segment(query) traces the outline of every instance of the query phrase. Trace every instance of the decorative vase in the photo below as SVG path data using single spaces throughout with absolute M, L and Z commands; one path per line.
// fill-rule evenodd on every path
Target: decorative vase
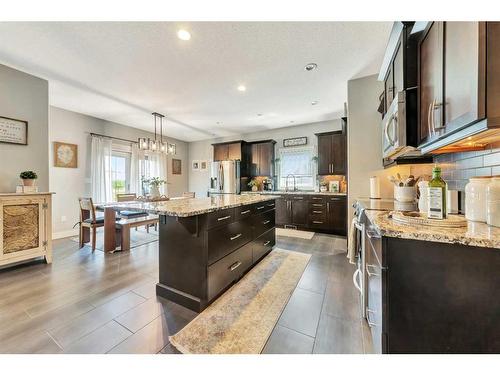
M 326 192 L 327 191 L 327 187 L 325 186 L 320 186 L 320 192 Z
M 252 186 L 251 190 L 254 192 L 258 191 L 258 187 L 255 185 L 253 186 Z
M 159 186 L 158 186 L 152 185 L 154 186 L 151 186 L 150 194 L 152 198 L 159 198 L 160 196 Z
M 23 185 L 24 186 L 33 186 L 35 181 L 35 179 L 22 179 Z

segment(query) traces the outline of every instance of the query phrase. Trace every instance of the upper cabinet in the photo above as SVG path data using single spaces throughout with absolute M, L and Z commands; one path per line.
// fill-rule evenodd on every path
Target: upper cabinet
M 263 176 L 268 177 L 274 177 L 274 165 L 275 159 L 274 155 L 275 141 L 273 140 L 267 140 L 265 141 L 254 142 L 250 144 L 251 161 L 250 164 L 250 173 L 251 177 Z
M 344 130 L 332 132 L 316 134 L 318 138 L 318 175 L 345 175 L 347 170 L 347 154 L 345 124 L 344 125 Z M 341 120 L 345 122 L 345 119 Z
M 486 144 L 499 140 L 500 114 L 500 52 L 498 46 L 500 42 L 500 22 L 431 22 L 423 33 L 419 48 L 419 125 L 420 147 L 422 151 L 436 153 L 462 151 L 484 148 Z
M 241 177 L 248 177 L 250 172 L 250 148 L 249 144 L 243 141 L 236 141 L 232 142 L 227 142 L 223 143 L 213 144 L 214 149 L 213 152 L 213 161 L 236 160 L 240 160 L 240 173 Z

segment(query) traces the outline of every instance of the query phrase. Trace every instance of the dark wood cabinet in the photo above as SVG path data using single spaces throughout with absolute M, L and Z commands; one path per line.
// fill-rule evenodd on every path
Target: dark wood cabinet
M 333 132 L 316 134 L 318 138 L 318 175 L 344 175 L 347 171 L 347 158 L 346 135 L 344 130 Z
M 298 196 L 294 195 L 290 200 L 292 224 L 299 227 L 306 226 L 308 222 L 308 218 L 309 212 L 308 202 L 305 196 Z
M 329 227 L 333 233 L 342 235 L 346 235 L 347 231 L 347 201 L 345 197 L 329 197 L 327 204 L 327 211 Z
M 276 224 L 278 225 L 285 226 L 283 225 L 291 224 L 291 217 L 289 209 L 289 205 L 288 201 L 285 197 L 281 197 L 277 199 L 276 200 Z
M 245 142 L 241 141 L 235 141 L 237 142 L 225 143 L 213 144 L 214 150 L 214 161 L 234 160 L 238 160 L 243 161 L 244 146 L 243 146 Z
M 228 145 L 226 144 L 214 144 L 213 147 L 214 147 L 213 160 L 216 161 L 220 161 L 229 160 L 228 157 Z
M 274 146 L 276 142 L 272 140 L 267 140 L 265 141 L 255 142 L 250 144 L 251 155 L 250 170 L 251 177 L 263 176 L 268 177 L 274 177 Z

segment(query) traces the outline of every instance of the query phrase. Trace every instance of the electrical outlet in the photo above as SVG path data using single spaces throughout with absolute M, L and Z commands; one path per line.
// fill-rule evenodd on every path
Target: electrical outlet
M 66 222 L 67 221 L 67 217 L 65 216 L 61 216 L 61 222 Z

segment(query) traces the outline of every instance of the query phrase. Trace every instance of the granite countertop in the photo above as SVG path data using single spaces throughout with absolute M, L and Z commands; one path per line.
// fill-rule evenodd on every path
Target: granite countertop
M 500 228 L 489 226 L 484 223 L 478 223 L 469 221 L 467 227 L 459 228 L 438 228 L 420 225 L 402 225 L 394 223 L 389 217 L 389 212 L 371 211 L 366 210 L 365 213 L 371 222 L 382 236 L 389 237 L 436 242 L 458 244 L 469 246 L 483 247 L 500 249 Z
M 38 195 L 52 195 L 56 193 L 54 192 L 37 192 L 19 193 L 13 192 L 11 193 L 0 193 L 0 197 L 7 196 L 21 196 Z
M 204 198 L 196 198 L 174 199 L 168 201 L 152 202 L 131 202 L 115 203 L 102 206 L 107 207 L 111 207 L 114 209 L 147 212 L 153 214 L 181 217 L 186 217 L 199 215 L 217 211 L 223 209 L 236 207 L 275 199 L 277 196 L 267 195 L 239 195 L 228 194 L 224 195 L 220 195 Z
M 339 196 L 345 196 L 348 194 L 346 193 L 322 192 L 308 191 L 260 191 L 254 192 L 250 191 L 246 191 L 241 193 L 244 194 L 262 194 L 291 195 L 318 195 Z

